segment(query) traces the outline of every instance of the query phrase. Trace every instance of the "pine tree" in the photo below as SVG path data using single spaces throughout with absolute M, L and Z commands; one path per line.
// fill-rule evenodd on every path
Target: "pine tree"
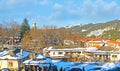
M 21 24 L 20 34 L 21 32 L 21 37 L 23 37 L 23 35 L 24 35 L 26 31 L 30 30 L 30 27 L 28 23 L 28 20 L 25 18 L 23 21 L 22 26 Z

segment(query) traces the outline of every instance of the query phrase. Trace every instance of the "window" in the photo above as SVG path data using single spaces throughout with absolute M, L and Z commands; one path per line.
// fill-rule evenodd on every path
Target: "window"
M 63 54 L 63 52 L 59 52 L 58 54 Z
M 55 52 L 53 52 L 53 55 L 55 55 Z
M 8 65 L 8 66 L 13 67 L 13 62 L 9 62 Z
M 102 57 L 102 55 L 99 55 L 99 57 Z
M 112 55 L 113 58 L 117 58 L 117 55 Z

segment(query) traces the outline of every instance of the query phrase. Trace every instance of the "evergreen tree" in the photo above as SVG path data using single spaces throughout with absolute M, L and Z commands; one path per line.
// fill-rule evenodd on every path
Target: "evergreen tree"
M 26 31 L 30 30 L 30 27 L 28 23 L 28 20 L 25 18 L 23 21 L 23 22 L 21 26 L 20 32 L 21 34 L 21 38 L 25 33 Z

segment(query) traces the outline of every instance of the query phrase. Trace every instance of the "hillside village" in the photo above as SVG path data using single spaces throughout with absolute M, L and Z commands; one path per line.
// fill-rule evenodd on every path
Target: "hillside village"
M 64 40 L 64 44 L 69 45 L 74 44 L 78 44 L 74 41 L 81 42 L 83 42 L 84 45 L 80 47 L 76 46 L 78 47 L 68 48 L 61 48 L 51 47 L 45 48 L 43 53 L 45 53 L 45 55 L 50 57 L 53 58 L 65 58 L 69 60 L 76 61 L 81 61 L 81 60 L 85 61 L 83 60 L 88 61 L 94 61 L 107 62 L 105 61 L 110 62 L 119 62 L 120 52 L 119 54 L 120 46 L 120 41 L 117 41 L 109 40 L 105 38 L 82 38 L 78 39 L 74 39 L 68 40 Z
M 53 71 L 61 71 L 60 69 L 64 69 L 62 71 L 66 71 L 67 66 L 72 65 L 74 65 L 70 67 L 67 68 L 75 67 L 74 66 L 75 63 L 77 67 L 84 71 L 89 71 L 89 67 L 88 67 L 84 70 L 82 69 L 88 65 L 92 63 L 93 65 L 92 67 L 94 68 L 94 65 L 97 66 L 100 66 L 100 69 L 107 69 L 101 66 L 104 66 L 104 64 L 109 63 L 119 63 L 120 59 L 120 41 L 119 39 L 113 40 L 108 38 L 92 37 L 86 36 L 88 37 L 81 37 L 80 34 L 63 29 L 62 30 L 55 27 L 47 27 L 44 29 L 38 29 L 35 22 L 34 24 L 33 22 L 32 28 L 30 29 L 26 32 L 24 32 L 24 36 L 23 34 L 22 39 L 19 38 L 21 38 L 19 33 L 16 34 L 18 34 L 14 39 L 7 36 L 5 37 L 1 33 L 0 53 L 0 69 L 7 69 L 11 71 L 24 71 L 22 70 L 29 71 L 39 71 L 43 70 L 48 71 L 52 70 Z M 104 31 L 113 29 L 115 28 L 106 28 L 108 29 L 103 29 Z M 16 43 L 16 37 L 20 39 Z M 95 36 L 102 34 L 103 33 L 100 33 Z M 99 61 L 98 65 L 95 64 Z M 117 66 L 118 68 L 116 69 L 119 69 L 120 66 Z M 64 64 L 67 64 L 67 63 L 69 64 L 64 66 Z M 111 68 L 106 68 L 109 69 L 113 69 Z M 62 63 L 63 61 L 63 64 L 59 64 Z M 114 69 L 116 66 L 113 67 Z M 8 35 L 11 36 L 13 35 Z
M 64 44 L 68 45 L 75 44 L 80 41 L 81 43 L 81 40 L 84 44 L 84 46 L 78 47 L 68 48 L 70 47 L 64 48 L 58 48 L 53 46 L 47 47 L 43 49 L 43 53 L 36 53 L 28 51 L 25 50 L 20 47 L 22 46 L 14 45 L 5 45 L 3 49 L 1 50 L 0 55 L 0 69 L 7 68 L 11 70 L 18 71 L 22 68 L 24 67 L 25 68 L 30 67 L 27 65 L 33 65 L 30 68 L 32 67 L 32 69 L 37 68 L 36 65 L 40 65 L 45 63 L 45 67 L 47 62 L 47 66 L 51 65 L 52 63 L 53 67 L 55 67 L 54 62 L 54 60 L 58 60 L 74 62 L 97 62 L 95 61 L 102 62 L 119 62 L 120 58 L 120 51 L 119 53 L 120 47 L 120 43 L 119 41 L 115 41 L 109 40 L 105 38 L 82 38 L 78 39 L 71 39 L 64 40 Z M 31 71 L 33 70 L 28 70 Z M 75 42 L 76 40 L 77 42 Z M 53 59 L 53 63 L 52 61 Z M 48 70 L 46 69 L 48 71 L 49 69 Z
M 120 0 L 0 0 L 0 71 L 120 71 Z

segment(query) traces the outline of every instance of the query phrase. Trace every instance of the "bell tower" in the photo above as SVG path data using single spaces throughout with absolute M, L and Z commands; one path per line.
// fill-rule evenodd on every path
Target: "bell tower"
M 36 28 L 36 23 L 33 23 L 32 26 L 32 28 Z

